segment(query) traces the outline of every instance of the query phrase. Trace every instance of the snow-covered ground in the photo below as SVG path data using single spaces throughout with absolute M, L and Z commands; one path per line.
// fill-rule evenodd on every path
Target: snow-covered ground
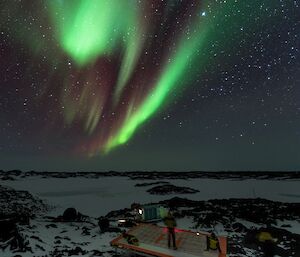
M 135 184 L 156 182 L 159 180 L 133 180 L 127 177 L 120 177 L 116 176 L 110 177 L 88 178 L 82 177 L 58 178 L 35 176 L 28 176 L 24 178 L 20 177 L 14 180 L 1 180 L 0 184 L 18 190 L 25 190 L 45 201 L 54 208 L 46 215 L 54 216 L 61 215 L 66 208 L 73 207 L 83 214 L 90 216 L 90 222 L 81 224 L 73 223 L 55 223 L 45 220 L 41 217 L 32 221 L 30 227 L 24 226 L 21 231 L 29 240 L 34 253 L 20 253 L 21 257 L 61 256 L 55 254 L 56 249 L 60 254 L 65 250 L 80 248 L 84 251 L 71 256 L 97 256 L 112 257 L 114 252 L 108 243 L 118 234 L 114 233 L 100 234 L 96 218 L 105 215 L 111 211 L 130 207 L 132 203 L 144 203 L 157 202 L 177 196 L 197 201 L 214 199 L 245 198 L 262 198 L 279 202 L 300 203 L 300 180 L 294 179 L 277 180 L 247 179 L 242 180 L 197 178 L 193 179 L 172 179 L 162 180 L 177 186 L 187 187 L 199 190 L 196 194 L 184 194 L 156 195 L 150 194 L 147 190 L 157 185 L 140 186 L 136 188 Z M 300 235 L 300 221 L 286 220 L 277 220 L 277 226 L 291 232 Z M 178 227 L 185 229 L 193 229 L 194 225 L 192 217 L 186 217 L 177 220 Z M 236 221 L 248 228 L 259 227 L 262 225 L 238 219 Z M 246 249 L 246 255 L 228 255 L 241 257 L 254 256 L 258 253 L 252 249 Z M 15 255 L 7 249 L 0 253 L 0 257 L 10 257 Z M 101 251 L 97 253 L 92 251 Z
M 96 255 L 91 255 L 90 251 L 95 250 L 103 252 L 102 256 L 107 257 L 112 256 L 106 251 L 111 251 L 110 242 L 118 234 L 114 233 L 108 233 L 100 234 L 97 226 L 95 225 L 84 223 L 84 227 L 82 224 L 70 223 L 66 223 L 54 224 L 54 223 L 37 220 L 33 220 L 30 227 L 24 226 L 21 230 L 22 235 L 26 236 L 29 240 L 34 253 L 29 252 L 13 254 L 9 249 L 0 252 L 0 257 L 10 257 L 19 255 L 23 257 L 30 257 L 34 256 L 38 257 L 51 256 L 57 256 L 66 249 L 76 249 L 77 246 L 84 251 L 89 251 L 87 255 L 79 253 L 79 256 L 98 256 Z M 83 227 L 88 228 L 89 234 L 83 234 Z M 59 254 L 55 255 L 56 248 Z M 75 254 L 71 256 L 77 256 L 77 254 Z M 47 228 L 48 224 L 51 226 Z
M 174 195 L 152 195 L 145 191 L 152 186 L 142 187 L 134 187 L 138 183 L 154 182 L 147 180 L 134 180 L 124 177 L 105 177 L 96 179 L 76 177 L 74 178 L 52 178 L 26 177 L 28 178 L 11 181 L 1 181 L 2 185 L 9 186 L 17 190 L 26 190 L 53 205 L 58 206 L 53 214 L 61 214 L 66 207 L 74 207 L 81 212 L 90 216 L 98 217 L 107 214 L 109 211 L 129 207 L 134 202 L 143 203 L 156 202 L 176 196 Z M 194 194 L 183 194 L 179 197 L 186 197 L 192 200 L 201 200 L 233 198 L 255 198 L 259 197 L 275 201 L 286 202 L 300 202 L 300 180 L 258 180 L 254 179 L 240 180 L 230 180 L 202 179 L 198 179 L 180 180 L 167 180 L 177 186 L 185 186 L 200 190 Z

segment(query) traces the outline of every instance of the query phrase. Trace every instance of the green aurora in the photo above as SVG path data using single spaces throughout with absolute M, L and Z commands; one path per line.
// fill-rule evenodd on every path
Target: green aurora
M 119 74 L 116 83 L 114 93 L 114 104 L 118 103 L 122 97 L 122 93 L 128 82 L 137 63 L 142 50 L 144 41 L 141 35 L 146 32 L 147 26 L 143 26 L 140 20 L 140 11 L 138 1 L 98 0 L 77 0 L 72 2 L 62 1 L 51 1 L 50 6 L 52 20 L 54 21 L 59 41 L 65 52 L 73 58 L 79 67 L 85 67 L 90 65 L 102 56 L 107 57 L 111 55 L 120 48 L 124 49 Z M 168 95 L 184 85 L 180 80 L 185 80 L 187 69 L 192 65 L 196 65 L 198 71 L 200 66 L 197 56 L 204 42 L 209 31 L 208 20 L 206 17 L 197 16 L 189 27 L 190 33 L 188 37 L 186 33 L 179 33 L 174 43 L 175 47 L 164 61 L 163 67 L 159 72 L 157 81 L 154 85 L 150 85 L 151 89 L 149 93 L 137 107 L 134 103 L 134 98 L 127 109 L 125 117 L 121 125 L 106 137 L 105 143 L 100 143 L 95 152 L 102 149 L 107 153 L 112 149 L 127 142 L 133 136 L 135 132 L 144 122 L 152 117 L 164 104 Z M 99 106 L 93 103 L 89 109 L 86 127 L 90 135 L 95 129 L 96 131 L 99 120 Z M 68 124 L 74 119 L 75 113 L 71 109 L 67 115 Z M 146 79 L 143 86 L 148 87 Z
M 210 1 L 204 1 L 195 5 L 192 9 L 190 17 L 180 24 L 179 30 L 172 35 L 164 35 L 171 38 L 167 44 L 162 46 L 163 55 L 159 59 L 158 69 L 151 73 L 151 77 L 139 81 L 137 85 L 134 79 L 147 50 L 151 46 L 154 36 L 155 16 L 149 18 L 145 12 L 147 4 L 152 8 L 150 2 L 133 0 L 124 1 L 114 0 L 75 0 L 71 1 L 57 0 L 47 1 L 46 14 L 52 23 L 58 47 L 75 63 L 75 72 L 86 78 L 80 79 L 83 87 L 79 90 L 73 86 L 76 82 L 67 78 L 70 74 L 65 76 L 61 99 L 64 109 L 65 124 L 70 126 L 79 120 L 84 122 L 83 127 L 87 137 L 93 146 L 89 151 L 89 156 L 102 152 L 107 153 L 117 146 L 127 143 L 137 131 L 139 127 L 164 108 L 176 94 L 186 86 L 202 71 L 204 66 L 209 67 L 214 65 L 213 61 L 209 61 L 205 58 L 199 58 L 199 53 L 209 52 L 209 42 L 216 41 L 223 42 L 213 47 L 225 49 L 229 52 L 234 50 L 228 42 L 233 29 L 238 30 L 242 27 L 254 31 L 258 29 L 249 24 L 244 23 L 247 19 L 230 15 L 231 10 L 240 9 L 247 13 L 250 5 L 242 1 L 233 1 L 229 4 L 217 4 Z M 111 68 L 101 67 L 102 81 L 98 80 L 96 75 L 99 71 L 98 60 L 104 60 L 111 62 L 118 60 L 114 65 L 119 69 L 112 84 L 106 80 Z M 168 1 L 163 9 L 165 19 L 174 18 L 174 7 L 181 8 L 179 2 Z M 104 109 L 113 114 L 117 121 L 108 123 L 102 118 Z M 257 0 L 253 12 L 262 17 L 266 15 Z M 130 93 L 135 87 L 144 89 L 142 95 Z M 54 53 L 52 62 L 59 63 L 59 53 Z M 145 69 L 151 69 L 153 64 L 147 63 Z

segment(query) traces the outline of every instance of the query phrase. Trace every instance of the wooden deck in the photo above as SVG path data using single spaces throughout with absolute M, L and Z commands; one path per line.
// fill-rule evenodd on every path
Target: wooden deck
M 219 237 L 221 252 L 210 250 L 211 251 L 205 251 L 206 247 L 206 237 L 207 233 L 204 232 L 198 233 L 186 230 L 176 229 L 176 240 L 177 250 L 169 249 L 167 243 L 167 228 L 161 227 L 151 224 L 141 224 L 131 229 L 128 233 L 137 237 L 139 241 L 139 245 L 135 246 L 128 243 L 122 236 L 122 235 L 118 237 L 111 242 L 111 245 L 115 247 L 129 250 L 149 256 L 166 257 L 226 257 L 227 247 L 227 239 L 224 237 Z

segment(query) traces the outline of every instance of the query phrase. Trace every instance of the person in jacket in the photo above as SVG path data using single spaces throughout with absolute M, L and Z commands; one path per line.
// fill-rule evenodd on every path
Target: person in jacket
M 177 249 L 176 242 L 175 228 L 177 224 L 176 225 L 176 221 L 171 212 L 169 211 L 166 217 L 164 218 L 164 222 L 167 227 L 168 231 L 168 246 L 170 249 L 171 245 L 171 238 L 172 240 L 173 249 L 175 250 Z
M 218 250 L 220 253 L 221 251 L 218 238 L 215 234 L 216 233 L 212 233 L 206 237 L 206 246 L 207 246 L 205 250 L 207 251 L 212 250 Z
M 269 231 L 262 231 L 258 233 L 257 236 L 258 241 L 261 247 L 265 257 L 274 257 L 275 253 L 275 247 L 277 240 L 278 239 L 274 238 L 273 237 Z

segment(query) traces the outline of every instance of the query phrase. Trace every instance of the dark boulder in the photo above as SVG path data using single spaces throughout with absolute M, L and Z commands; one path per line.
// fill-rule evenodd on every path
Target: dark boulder
M 108 219 L 104 217 L 100 217 L 98 221 L 98 223 L 100 230 L 102 233 L 108 231 L 108 230 L 110 226 L 109 220 Z
M 76 221 L 78 218 L 78 214 L 76 209 L 74 208 L 68 208 L 64 211 L 63 216 L 63 220 L 66 221 Z
M 7 218 L 5 219 L 1 219 L 0 222 L 0 241 L 6 241 L 14 236 L 17 232 L 16 220 L 11 218 Z
M 17 225 L 17 219 L 15 218 L 8 218 L 0 220 L 0 242 L 4 242 L 0 244 L 0 249 L 4 250 L 5 249 L 9 247 L 11 249 L 10 250 L 26 252 L 24 251 L 31 251 L 28 240 L 25 240 L 25 239 L 21 233 L 20 235 Z
M 165 184 L 167 185 L 162 185 L 153 187 L 147 190 L 148 193 L 156 195 L 160 195 L 177 194 L 193 194 L 198 192 L 200 191 L 192 188 L 176 186 L 171 184 Z
M 238 222 L 234 223 L 233 222 L 232 227 L 233 231 L 240 233 L 244 233 L 248 231 L 247 227 L 246 227 L 242 224 Z
M 68 255 L 70 256 L 77 255 L 75 256 L 79 255 L 83 255 L 87 253 L 87 251 L 86 251 L 81 248 L 77 246 L 76 248 L 69 250 Z

